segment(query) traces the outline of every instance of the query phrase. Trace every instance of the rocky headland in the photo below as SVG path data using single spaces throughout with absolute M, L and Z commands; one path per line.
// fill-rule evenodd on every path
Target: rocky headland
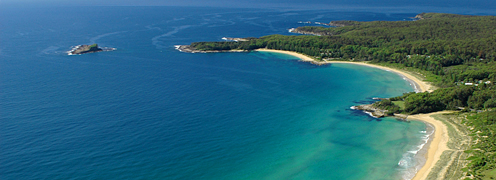
M 292 28 L 288 30 L 289 32 L 294 33 L 300 34 L 313 35 L 319 36 L 332 35 L 331 33 L 327 32 L 320 32 L 310 31 L 302 30 L 302 28 Z
M 375 107 L 374 104 L 366 104 L 368 105 L 364 105 L 352 106 L 351 109 L 358 110 L 360 110 L 368 114 L 373 117 L 378 118 L 387 117 L 385 116 L 394 117 L 398 120 L 403 121 L 407 121 L 408 115 L 406 114 L 389 113 L 389 111 L 387 110 Z M 383 98 L 379 98 L 377 99 L 381 99 Z
M 179 52 L 194 53 L 211 53 L 228 52 L 251 52 L 247 50 L 199 50 L 189 45 L 175 45 L 175 49 L 181 51 Z
M 368 105 L 364 105 L 352 106 L 351 109 L 357 110 L 361 110 L 370 115 L 376 118 L 379 118 L 387 116 L 387 110 L 379 109 L 375 107 L 371 104 L 366 104 Z
M 222 40 L 229 41 L 241 42 L 244 41 L 249 41 L 249 39 L 241 38 L 237 38 L 223 37 Z

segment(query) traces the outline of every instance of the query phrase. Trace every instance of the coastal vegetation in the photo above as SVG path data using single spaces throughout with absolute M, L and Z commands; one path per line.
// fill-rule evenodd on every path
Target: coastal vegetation
M 470 162 L 467 167 L 463 169 L 465 171 L 474 176 L 478 179 L 492 179 L 496 178 L 496 122 L 496 111 L 484 111 L 486 112 L 474 113 L 470 113 L 467 117 L 467 124 L 471 127 L 473 127 L 471 136 L 477 141 L 468 152 L 472 155 L 467 159 L 471 161 Z
M 432 13 L 423 13 L 416 16 L 416 21 L 400 21 L 396 22 L 378 21 L 371 22 L 337 21 L 329 23 L 340 27 L 300 27 L 291 31 L 302 34 L 312 34 L 317 36 L 300 35 L 296 36 L 271 35 L 258 38 L 250 38 L 246 41 L 240 42 L 200 42 L 192 43 L 190 47 L 200 51 L 206 51 L 253 50 L 261 48 L 292 51 L 302 53 L 321 61 L 329 60 L 366 61 L 386 66 L 412 70 L 420 73 L 431 83 L 440 88 L 432 92 L 406 93 L 401 96 L 385 99 L 374 103 L 375 107 L 386 110 L 389 115 L 396 113 L 410 114 L 425 113 L 447 110 L 460 110 L 468 114 L 466 120 L 459 122 L 470 127 L 474 143 L 468 149 L 470 163 L 463 170 L 469 178 L 482 179 L 495 177 L 496 160 L 496 88 L 496 16 L 475 16 Z

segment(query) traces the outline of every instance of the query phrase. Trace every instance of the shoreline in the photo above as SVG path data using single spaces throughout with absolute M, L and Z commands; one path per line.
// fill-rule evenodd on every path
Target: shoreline
M 197 50 L 194 48 L 192 48 L 188 45 L 174 45 L 175 49 L 181 52 L 192 53 L 214 53 L 231 52 L 250 52 L 246 50 L 213 50 L 207 51 L 201 50 Z
M 434 88 L 433 87 L 433 86 L 404 71 L 403 71 L 396 69 L 378 65 L 365 63 L 366 62 L 362 62 L 340 61 L 326 61 L 320 62 L 310 57 L 296 52 L 280 50 L 264 49 L 257 49 L 253 51 L 280 53 L 281 53 L 297 57 L 301 59 L 303 61 L 310 62 L 314 64 L 320 65 L 336 63 L 343 63 L 361 65 L 372 67 L 392 72 L 399 75 L 411 83 L 414 88 L 416 92 L 432 92 Z
M 399 75 L 404 79 L 409 82 L 416 92 L 432 92 L 434 88 L 429 84 L 412 75 L 407 72 L 392 68 L 363 62 L 339 61 L 326 61 L 328 60 L 321 61 L 317 61 L 313 58 L 303 54 L 291 51 L 279 50 L 260 48 L 252 51 L 259 52 L 265 52 L 280 53 L 290 55 L 298 58 L 302 61 L 309 62 L 313 64 L 320 65 L 330 64 L 335 63 L 346 63 L 351 64 L 362 65 L 380 69 L 392 72 Z M 198 53 L 208 53 L 231 52 L 250 52 L 245 50 L 225 50 L 207 51 L 203 51 L 192 49 L 187 45 L 175 45 L 175 49 L 181 52 Z
M 441 156 L 443 152 L 449 149 L 447 145 L 449 138 L 448 130 L 446 125 L 442 122 L 430 116 L 434 115 L 441 114 L 452 112 L 450 111 L 440 111 L 442 112 L 437 112 L 425 114 L 410 115 L 407 119 L 414 120 L 418 120 L 431 125 L 434 127 L 434 133 L 429 143 L 424 147 L 428 151 L 424 155 L 426 160 L 424 164 L 416 173 L 412 180 L 417 180 L 426 179 L 431 172 L 436 163 L 439 161 Z
M 420 150 L 422 153 L 418 154 L 418 157 L 423 157 L 426 161 L 416 167 L 420 167 L 411 180 L 417 180 L 426 179 L 433 169 L 444 151 L 449 150 L 447 146 L 449 136 L 447 126 L 440 121 L 434 119 L 431 115 L 441 114 L 451 112 L 449 111 L 442 111 L 426 114 L 409 115 L 407 120 L 416 120 L 424 122 L 427 125 L 431 125 L 434 130 L 432 137 L 428 141 Z M 435 87 L 427 83 L 405 71 L 388 67 L 362 62 L 340 61 L 330 61 L 326 60 L 322 61 L 318 61 L 313 58 L 306 55 L 291 51 L 277 50 L 261 48 L 252 51 L 279 53 L 290 55 L 298 58 L 303 61 L 318 65 L 322 65 L 336 63 L 343 63 L 367 66 L 383 70 L 392 72 L 399 75 L 405 80 L 410 82 L 416 92 L 432 92 Z M 219 51 L 222 52 L 247 52 L 245 51 L 230 50 L 232 51 Z
M 426 161 L 418 165 L 419 168 L 411 180 L 417 180 L 426 179 L 431 172 L 435 165 L 440 159 L 443 152 L 450 149 L 447 146 L 449 136 L 447 126 L 430 116 L 440 114 L 451 112 L 449 111 L 442 111 L 433 113 L 412 115 L 408 116 L 407 120 L 416 120 L 424 122 L 426 125 L 430 125 L 433 127 L 434 131 L 431 137 L 425 145 L 419 151 L 423 151 L 417 156 L 423 157 Z M 258 49 L 254 51 L 281 53 L 294 56 L 304 61 L 310 62 L 319 65 L 337 63 L 344 63 L 368 66 L 392 72 L 399 75 L 411 83 L 416 92 L 433 92 L 433 86 L 404 71 L 383 66 L 359 62 L 335 61 L 329 61 L 319 62 L 308 56 L 295 52 L 279 50 L 265 49 Z

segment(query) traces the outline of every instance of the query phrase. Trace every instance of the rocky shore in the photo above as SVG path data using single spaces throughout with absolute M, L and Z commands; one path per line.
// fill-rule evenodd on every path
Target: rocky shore
M 413 18 L 415 19 L 420 20 L 426 19 L 424 17 L 425 13 L 422 13 L 417 15 Z
M 373 106 L 373 104 L 368 104 L 366 105 L 352 106 L 351 109 L 358 110 L 360 110 L 368 114 L 373 117 L 378 118 L 386 117 L 387 116 L 394 117 L 398 120 L 403 121 L 407 121 L 408 115 L 404 114 L 395 114 L 397 113 L 392 114 L 388 113 L 388 110 L 380 109 Z
M 190 46 L 191 45 L 175 45 L 175 49 L 181 51 L 179 52 L 196 53 L 211 53 L 228 52 L 250 52 L 247 50 L 209 50 L 207 51 L 203 50 L 199 50 L 195 48 Z
M 300 34 L 311 35 L 321 36 L 328 35 L 333 35 L 327 32 L 320 32 L 316 33 L 318 32 L 309 31 L 305 31 L 298 28 L 292 28 L 288 30 L 289 32 L 294 33 Z
M 387 110 L 384 110 L 376 108 L 371 104 L 366 105 L 352 106 L 351 109 L 357 110 L 361 110 L 370 115 L 376 118 L 379 118 L 387 116 Z
M 249 41 L 249 39 L 239 38 L 235 38 L 223 37 L 222 40 L 231 41 L 240 42 L 245 41 Z

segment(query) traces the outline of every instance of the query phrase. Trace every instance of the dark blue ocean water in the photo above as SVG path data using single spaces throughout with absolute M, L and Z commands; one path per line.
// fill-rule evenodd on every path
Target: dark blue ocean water
M 371 103 L 373 97 L 390 97 L 413 91 L 409 83 L 393 73 L 363 66 L 340 64 L 317 66 L 302 62 L 289 55 L 258 52 L 245 53 L 189 54 L 176 51 L 173 46 L 198 41 L 219 41 L 223 37 L 257 37 L 272 34 L 288 34 L 287 29 L 299 26 L 298 21 L 365 20 L 407 20 L 415 13 L 395 13 L 296 11 L 178 7 L 60 7 L 56 8 L 1 9 L 0 25 L 0 179 L 328 179 L 398 179 L 406 174 L 418 163 L 412 155 L 425 138 L 426 125 L 420 122 L 406 123 L 387 118 L 379 120 L 349 108 L 353 105 Z M 65 53 L 74 45 L 96 43 L 101 46 L 117 48 L 117 51 L 70 56 Z M 409 163 L 397 165 L 402 160 Z

